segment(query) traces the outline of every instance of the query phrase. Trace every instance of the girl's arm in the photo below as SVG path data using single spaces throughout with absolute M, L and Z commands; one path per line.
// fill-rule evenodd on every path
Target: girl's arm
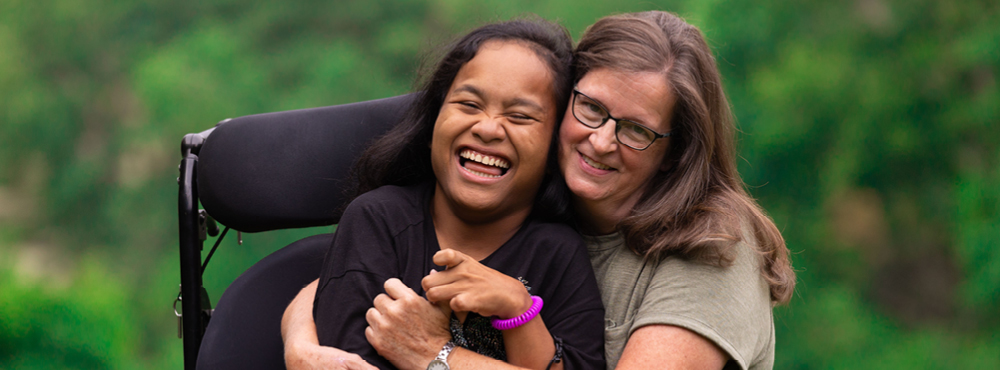
M 281 332 L 284 343 L 284 351 L 286 366 L 289 370 L 331 369 L 338 370 L 378 370 L 373 366 L 369 364 L 356 354 L 347 352 L 333 347 L 320 346 L 316 332 L 316 328 L 312 315 L 312 308 L 318 281 L 314 281 L 301 290 L 283 314 L 281 325 Z
M 451 310 L 459 312 L 476 312 L 485 317 L 497 316 L 503 318 L 516 317 L 527 311 L 532 305 L 531 296 L 520 281 L 483 265 L 470 256 L 451 249 L 438 251 L 434 256 L 434 263 L 440 266 L 447 266 L 447 270 L 437 273 L 433 273 L 423 279 L 422 284 L 426 292 L 428 300 L 432 302 L 450 302 Z M 555 353 L 553 338 L 540 315 L 537 315 L 528 322 L 516 328 L 502 331 L 508 362 L 513 365 L 534 369 L 545 369 L 551 361 Z M 562 363 L 556 363 L 549 369 L 562 369 Z

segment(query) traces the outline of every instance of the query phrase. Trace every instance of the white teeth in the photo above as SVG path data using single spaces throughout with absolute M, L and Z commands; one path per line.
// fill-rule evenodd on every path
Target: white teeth
M 479 153 L 473 151 L 468 149 L 460 151 L 460 157 L 486 165 L 493 166 L 505 169 L 510 167 L 509 163 L 501 158 L 493 157 Z
M 468 171 L 473 174 L 481 177 L 494 178 L 498 178 L 501 176 L 487 174 L 480 172 L 472 170 L 465 168 L 466 171 Z
M 582 156 L 585 162 L 591 166 L 597 169 L 604 170 L 609 170 L 613 169 L 613 168 L 604 164 L 595 161 L 588 157 L 584 155 L 585 156 Z

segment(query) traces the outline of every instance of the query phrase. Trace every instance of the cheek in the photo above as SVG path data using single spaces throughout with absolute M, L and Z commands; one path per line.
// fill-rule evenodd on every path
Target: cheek
M 430 149 L 431 163 L 433 169 L 436 175 L 440 175 L 439 171 L 443 169 L 441 166 L 445 165 L 450 155 L 450 143 L 449 134 L 446 129 L 447 126 L 439 119 L 435 124 L 432 134 L 431 140 L 429 144 Z
M 635 184 L 643 184 L 649 181 L 659 171 L 659 167 L 662 160 L 658 160 L 659 156 L 648 154 L 657 154 L 631 151 L 627 153 L 622 152 L 622 160 L 625 165 L 628 172 L 632 173 L 633 179 Z
M 534 129 L 526 130 L 520 135 L 522 144 L 523 142 L 521 153 L 528 157 L 524 158 L 532 163 L 541 162 L 544 167 L 544 158 L 549 153 L 549 149 L 552 144 L 552 127 L 548 126 L 543 129 Z
M 575 146 L 587 140 L 592 130 L 584 128 L 582 124 L 574 122 L 565 122 L 560 129 L 559 140 L 560 152 L 570 152 L 574 150 Z
M 557 142 L 559 146 L 559 151 L 561 152 L 567 150 L 571 143 L 572 134 L 572 130 L 567 122 L 563 122 L 558 133 L 559 137 Z
M 564 169 L 564 162 L 568 157 L 572 150 L 571 135 L 570 129 L 567 127 L 567 123 L 564 122 L 560 129 L 558 133 L 559 136 L 556 145 L 558 145 L 557 151 L 558 157 L 557 159 L 560 165 L 560 167 Z

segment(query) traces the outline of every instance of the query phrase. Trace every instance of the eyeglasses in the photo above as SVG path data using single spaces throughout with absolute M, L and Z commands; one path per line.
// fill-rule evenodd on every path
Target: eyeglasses
M 638 151 L 646 150 L 657 139 L 670 136 L 670 132 L 660 134 L 641 124 L 628 120 L 612 117 L 606 108 L 595 100 L 575 89 L 573 89 L 573 96 L 572 113 L 578 121 L 588 127 L 595 129 L 600 128 L 609 120 L 614 120 L 616 138 L 621 144 Z

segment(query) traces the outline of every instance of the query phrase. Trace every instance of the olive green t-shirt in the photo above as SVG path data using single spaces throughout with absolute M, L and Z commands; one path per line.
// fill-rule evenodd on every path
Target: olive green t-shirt
M 681 327 L 708 338 L 731 357 L 725 369 L 772 369 L 775 343 L 771 304 L 768 285 L 760 273 L 760 257 L 749 242 L 754 242 L 749 232 L 744 232 L 744 241 L 737 244 L 734 264 L 728 267 L 716 267 L 672 257 L 659 261 L 645 261 L 626 247 L 620 234 L 592 237 L 585 237 L 605 308 L 605 350 L 608 369 L 613 369 L 621 356 L 631 333 L 645 325 L 662 324 Z

